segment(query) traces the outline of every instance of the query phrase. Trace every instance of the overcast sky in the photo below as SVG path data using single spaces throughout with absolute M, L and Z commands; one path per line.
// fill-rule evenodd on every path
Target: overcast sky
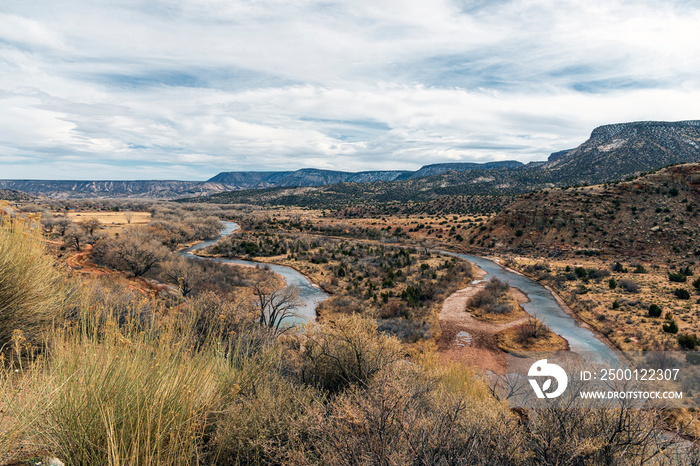
M 347 0 L 342 2 L 305 0 L 268 1 L 264 0 L 2 0 L 0 7 L 0 178 L 91 179 L 206 179 L 223 170 L 287 170 L 308 167 L 353 171 L 383 169 L 416 169 L 427 163 L 502 160 L 543 160 L 553 151 L 575 147 L 586 139 L 595 126 L 624 121 L 700 119 L 700 1 L 537 0 Z

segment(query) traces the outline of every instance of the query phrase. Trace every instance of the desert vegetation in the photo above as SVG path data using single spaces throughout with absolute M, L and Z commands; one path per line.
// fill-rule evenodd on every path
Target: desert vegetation
M 271 259 L 278 263 L 296 268 L 309 276 L 331 294 L 331 298 L 321 304 L 316 311 L 323 318 L 330 318 L 337 314 L 360 314 L 379 319 L 381 329 L 408 341 L 433 337 L 438 330 L 436 315 L 445 297 L 466 284 L 473 274 L 469 263 L 420 249 L 395 247 L 358 241 L 350 241 L 300 234 L 278 234 L 258 232 L 244 232 L 232 235 L 209 248 L 207 253 L 229 257 L 246 257 L 261 260 Z
M 517 301 L 511 293 L 509 284 L 494 277 L 493 276 L 486 285 L 471 297 L 467 304 L 467 310 L 471 312 L 477 318 L 491 322 L 502 323 L 513 321 L 526 315 L 519 305 Z

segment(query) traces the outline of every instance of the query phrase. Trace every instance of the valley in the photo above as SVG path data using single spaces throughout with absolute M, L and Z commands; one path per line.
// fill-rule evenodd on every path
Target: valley
M 480 416 L 456 414 L 445 426 L 485 430 L 476 437 L 480 445 L 526 437 L 551 422 L 551 418 L 528 419 L 535 411 L 514 409 L 496 387 L 513 376 L 512 357 L 527 365 L 544 357 L 587 358 L 618 364 L 627 351 L 675 353 L 692 365 L 700 353 L 700 163 L 665 163 L 665 149 L 623 165 L 631 146 L 644 148 L 647 140 L 676 147 L 680 138 L 693 141 L 695 122 L 668 125 L 643 123 L 596 128 L 589 140 L 577 149 L 554 154 L 547 163 L 426 166 L 415 172 L 360 173 L 308 171 L 218 175 L 209 187 L 171 184 L 86 184 L 57 189 L 47 182 L 44 194 L 4 191 L 0 222 L 4 248 L 20 248 L 2 260 L 24 254 L 38 272 L 26 272 L 17 261 L 2 268 L 54 277 L 6 283 L 46 284 L 36 292 L 48 306 L 28 320 L 51 337 L 49 366 L 39 369 L 40 333 L 18 314 L 8 314 L 20 332 L 4 332 L 10 371 L 23 363 L 34 367 L 15 386 L 9 371 L 3 382 L 6 392 L 44 401 L 11 414 L 12 435 L 41 445 L 34 421 L 49 415 L 39 408 L 65 401 L 36 382 L 46 370 L 74 396 L 83 389 L 66 381 L 62 364 L 79 364 L 82 352 L 110 359 L 79 370 L 98 373 L 104 364 L 124 373 L 120 386 L 99 385 L 100 397 L 124 397 L 133 377 L 146 377 L 150 370 L 145 364 L 125 365 L 119 361 L 157 358 L 164 384 L 177 385 L 183 376 L 207 381 L 197 393 L 202 412 L 188 408 L 189 428 L 181 434 L 230 459 L 266 457 L 272 464 L 297 452 L 331 461 L 338 447 L 336 435 L 348 435 L 335 414 L 357 405 L 403 416 L 418 416 L 426 423 L 406 430 L 405 436 L 426 436 L 448 409 L 468 409 Z M 690 397 L 677 409 L 634 410 L 634 419 L 677 441 L 699 438 L 699 422 Z M 485 446 L 480 464 L 518 464 L 534 456 L 537 443 L 520 441 L 505 453 Z M 580 409 L 564 427 L 599 421 L 595 436 L 615 427 L 603 415 L 596 417 Z M 71 404 L 65 432 L 72 440 L 88 420 Z M 407 397 L 424 397 L 431 409 L 418 413 L 400 401 Z M 270 425 L 281 410 L 285 416 L 272 431 L 255 430 L 262 415 Z M 459 429 L 441 432 L 431 442 L 453 441 Z M 405 449 L 401 457 L 420 457 L 425 450 Z M 611 178 L 604 169 L 620 165 L 620 178 Z M 198 360 L 203 373 L 182 372 Z M 677 151 L 681 159 L 694 159 L 691 149 Z M 251 436 L 264 440 L 264 448 L 247 442 Z M 267 186 L 277 183 L 302 183 L 306 186 Z M 280 432 L 295 436 L 277 444 Z M 687 454 L 681 447 L 663 454 Z M 590 171 L 574 167 L 583 160 Z M 449 449 L 448 457 L 465 453 Z M 243 189 L 245 180 L 257 189 Z

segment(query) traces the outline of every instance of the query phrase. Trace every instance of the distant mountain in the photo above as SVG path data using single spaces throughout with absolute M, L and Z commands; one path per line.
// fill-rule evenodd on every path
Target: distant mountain
M 623 178 L 632 174 L 652 170 L 676 163 L 685 163 L 700 162 L 700 120 L 673 122 L 640 122 L 606 125 L 594 129 L 589 139 L 578 147 L 569 151 L 554 153 L 541 168 L 550 172 L 553 179 L 566 179 L 577 182 L 599 183 Z
M 0 180 L 0 189 L 12 189 L 35 195 L 44 195 L 60 199 L 71 198 L 91 198 L 98 197 L 121 198 L 160 198 L 193 197 L 212 194 L 232 189 L 228 186 L 217 183 L 190 181 L 78 181 L 26 180 Z
M 81 198 L 106 197 L 125 198 L 129 197 L 162 199 L 167 198 L 200 197 L 230 191 L 284 187 L 312 187 L 330 185 L 341 183 L 364 183 L 389 182 L 400 179 L 415 179 L 437 173 L 443 173 L 456 170 L 462 172 L 478 170 L 489 170 L 501 167 L 522 167 L 523 163 L 512 161 L 505 162 L 473 163 L 449 163 L 428 165 L 417 171 L 377 171 L 347 172 L 307 168 L 294 171 L 266 172 L 223 172 L 204 182 L 194 181 L 151 180 L 145 181 L 63 181 L 41 180 L 0 180 L 0 189 L 14 189 L 37 195 L 44 195 L 55 198 Z
M 446 163 L 432 164 L 424 166 L 415 172 L 409 172 L 397 178 L 401 180 L 406 179 L 416 179 L 445 173 L 449 171 L 464 172 L 475 170 L 486 170 L 494 168 L 520 168 L 525 165 L 518 161 L 495 161 L 497 162 L 475 163 Z
M 295 171 L 271 172 L 221 172 L 207 181 L 221 183 L 240 189 L 254 189 L 274 187 L 321 186 L 346 182 L 355 183 L 372 183 L 378 181 L 389 182 L 399 180 L 406 180 L 427 177 L 451 171 L 464 172 L 475 170 L 486 170 L 496 168 L 519 168 L 524 166 L 520 161 L 501 161 L 497 162 L 477 163 L 443 163 L 427 165 L 416 171 L 374 171 L 350 172 L 314 169 L 302 169 Z
M 593 131 L 590 138 L 577 148 L 553 153 L 547 162 L 532 162 L 525 165 L 518 162 L 501 162 L 498 166 L 483 164 L 476 170 L 469 164 L 439 164 L 426 166 L 415 172 L 401 175 L 394 181 L 359 184 L 343 183 L 300 189 L 289 187 L 270 188 L 259 191 L 243 191 L 222 193 L 199 200 L 204 202 L 245 203 L 268 205 L 299 205 L 341 209 L 358 202 L 373 204 L 397 202 L 429 202 L 442 196 L 483 195 L 513 195 L 551 187 L 601 183 L 625 178 L 676 163 L 700 162 L 700 121 L 682 121 L 678 122 L 638 122 L 601 126 Z M 423 177 L 417 175 L 438 173 Z
M 271 172 L 222 172 L 207 181 L 211 182 L 222 183 L 237 189 L 252 189 L 282 186 L 319 186 L 344 182 L 354 182 L 358 183 L 380 181 L 392 181 L 405 174 L 414 173 L 406 171 L 381 171 L 347 172 L 306 168 L 295 171 Z

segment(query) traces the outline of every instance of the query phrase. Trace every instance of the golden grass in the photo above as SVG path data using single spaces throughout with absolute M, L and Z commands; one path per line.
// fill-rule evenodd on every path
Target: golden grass
M 130 225 L 126 218 L 127 212 L 101 212 L 97 211 L 93 212 L 87 211 L 81 212 L 71 212 L 67 213 L 68 218 L 74 222 L 86 221 L 92 219 L 97 219 L 102 226 L 103 230 L 107 232 L 111 237 L 119 233 L 125 228 L 136 225 L 144 225 L 151 222 L 151 212 L 133 212 L 133 216 Z
M 502 350 L 510 353 L 529 352 L 554 352 L 568 349 L 568 345 L 565 339 L 555 334 L 544 326 L 542 336 L 533 340 L 528 344 L 520 343 L 519 334 L 521 326 L 516 327 L 500 331 L 496 335 L 498 347 Z
M 467 309 L 471 314 L 475 318 L 482 321 L 498 324 L 506 324 L 525 317 L 529 315 L 524 309 L 515 302 L 512 306 L 510 312 L 502 314 L 488 312 L 481 308 L 469 308 Z

